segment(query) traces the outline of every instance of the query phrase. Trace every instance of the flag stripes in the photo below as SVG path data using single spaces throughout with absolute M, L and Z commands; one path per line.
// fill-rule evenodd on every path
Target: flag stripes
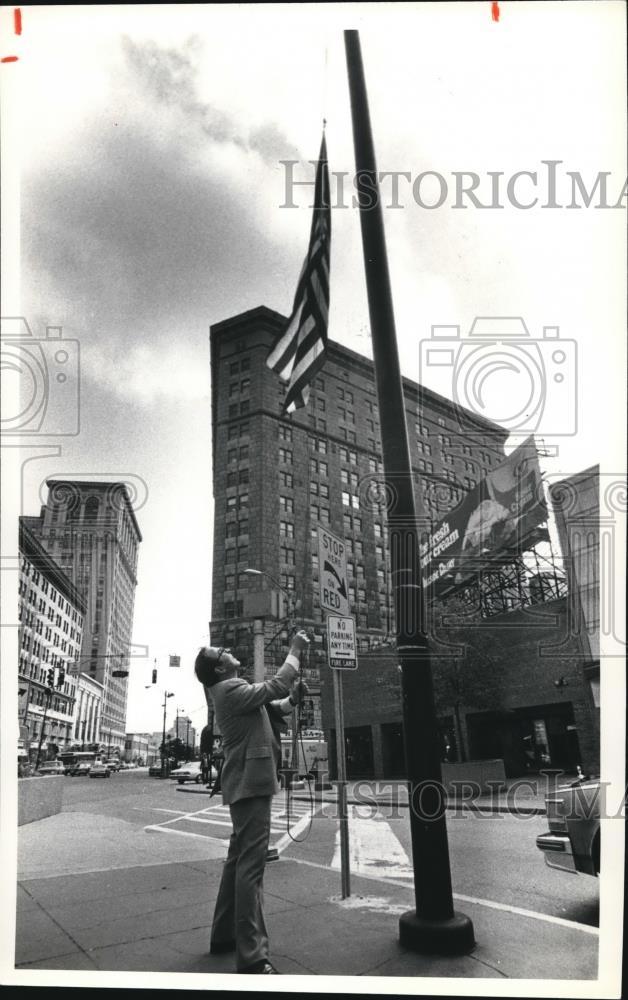
M 291 315 L 286 330 L 279 338 L 267 358 L 267 365 L 289 384 L 283 407 L 284 414 L 307 405 L 312 379 L 324 363 L 327 340 L 329 301 L 329 270 L 331 227 L 330 191 L 325 135 L 323 134 L 316 173 L 314 207 L 309 246 L 298 281 Z

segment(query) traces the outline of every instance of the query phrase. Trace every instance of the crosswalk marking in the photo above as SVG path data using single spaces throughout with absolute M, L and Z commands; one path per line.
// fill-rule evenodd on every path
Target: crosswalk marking
M 216 803 L 191 812 L 156 807 L 155 811 L 171 814 L 172 818 L 144 827 L 147 832 L 163 832 L 223 841 L 227 839 L 225 835 L 227 829 L 231 830 L 232 826 L 229 807 L 221 803 Z M 299 832 L 310 819 L 311 808 L 308 803 L 291 801 L 287 804 L 284 797 L 279 797 L 271 805 L 271 835 L 283 835 L 279 842 L 281 851 L 291 839 L 290 834 L 297 837 Z M 215 837 L 209 832 L 193 833 L 185 829 L 186 824 L 199 824 L 208 828 L 215 827 Z M 223 828 L 224 832 L 219 832 L 217 828 Z
M 412 878 L 414 873 L 407 854 L 387 821 L 379 816 L 367 819 L 360 816 L 353 808 L 349 811 L 349 836 L 350 870 L 357 874 L 369 874 L 384 878 L 389 877 Z M 330 867 L 339 870 L 341 866 L 340 857 L 340 834 L 339 829 L 336 833 L 334 853 Z

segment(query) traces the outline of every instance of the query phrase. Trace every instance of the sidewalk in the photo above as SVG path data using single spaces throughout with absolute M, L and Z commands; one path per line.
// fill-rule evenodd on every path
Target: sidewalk
M 200 975 L 185 982 L 192 988 L 219 988 L 206 974 L 234 974 L 233 955 L 215 957 L 208 954 L 210 926 L 226 845 L 196 841 L 186 861 L 173 859 L 176 838 L 160 838 L 128 830 L 129 824 L 111 818 L 103 832 L 102 817 L 81 814 L 81 828 L 77 829 L 77 815 L 68 812 L 22 827 L 24 840 L 18 888 L 16 965 L 19 970 L 150 971 Z M 412 884 L 352 875 L 350 899 L 340 900 L 340 872 L 312 862 L 283 858 L 267 867 L 265 879 L 265 904 L 273 962 L 282 974 L 328 976 L 596 979 L 598 934 L 594 927 L 482 900 L 455 896 L 455 906 L 473 920 L 477 945 L 471 954 L 457 957 L 424 956 L 403 949 L 398 942 L 398 915 L 415 907 Z M 124 867 L 108 867 L 107 842 L 121 844 Z M 77 871 L 77 843 L 94 845 L 98 837 L 100 846 L 90 854 L 80 850 L 81 864 L 92 868 Z M 66 843 L 65 850 L 50 864 L 50 844 Z M 275 981 L 274 990 L 291 988 L 288 980 Z M 48 869 L 56 874 L 44 876 L 43 860 L 48 851 Z M 302 981 L 295 989 L 308 989 Z

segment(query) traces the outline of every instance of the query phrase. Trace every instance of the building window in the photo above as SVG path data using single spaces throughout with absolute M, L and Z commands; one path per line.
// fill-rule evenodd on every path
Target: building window
M 240 403 L 239 413 L 242 415 L 249 413 L 250 407 L 250 400 L 245 400 Z
M 294 539 L 294 524 L 280 519 L 280 537 Z
M 441 451 L 441 455 L 443 463 L 449 465 L 454 465 L 454 456 L 448 453 L 442 452 Z
M 315 382 L 316 388 L 322 391 L 324 391 L 325 387 L 325 383 L 323 378 L 321 377 L 317 377 Z
M 291 574 L 282 574 L 280 580 L 283 587 L 288 590 L 294 590 L 296 581 L 295 580 L 295 576 Z
M 328 444 L 326 440 L 312 436 L 309 436 L 309 443 L 312 450 L 316 451 L 321 454 L 327 454 L 328 448 Z
M 230 472 L 227 474 L 226 483 L 227 487 L 233 487 L 237 485 L 237 472 Z
M 279 451 L 279 461 L 284 464 L 292 464 L 293 458 L 293 453 L 290 449 L 280 448 Z
M 235 587 L 235 575 L 231 574 L 226 574 L 224 584 L 226 590 L 233 590 Z
M 249 524 L 248 520 L 240 520 L 238 523 L 238 535 L 244 535 L 248 534 L 249 528 Z
M 284 471 L 280 471 L 279 476 L 280 486 L 287 488 L 293 488 L 293 475 Z
M 239 457 L 240 461 L 248 460 L 249 456 L 249 445 L 245 445 L 240 447 L 239 452 Z
M 249 483 L 249 468 L 239 470 L 238 479 L 238 483 L 241 485 Z
M 241 380 L 240 385 L 240 392 L 245 393 L 249 391 L 250 387 L 250 378 L 246 378 Z
M 322 418 L 317 418 L 316 423 L 316 429 L 322 432 L 327 431 L 326 420 Z
M 374 534 L 375 538 L 382 538 L 383 536 L 382 526 L 379 522 L 374 522 L 373 528 L 374 530 Z
M 340 445 L 339 452 L 341 460 L 349 464 L 357 465 L 357 453 L 354 451 L 345 447 Z
M 465 477 L 463 481 L 464 485 L 467 490 L 473 489 L 476 485 L 475 479 L 469 477 Z
M 226 525 L 226 538 L 233 538 L 237 536 L 237 524 L 234 520 Z
M 247 562 L 249 557 L 248 552 L 249 554 L 248 546 L 239 546 L 237 550 L 237 554 L 238 562 Z
M 418 459 L 418 468 L 422 471 L 430 473 L 433 473 L 434 470 L 433 463 L 430 461 L 422 459 Z
M 320 507 L 320 521 L 325 524 L 330 525 L 330 512 L 328 508 L 324 507 Z
M 228 410 L 228 414 L 229 418 L 237 417 L 238 413 L 238 405 L 236 404 L 230 404 Z
M 281 560 L 284 564 L 291 565 L 295 565 L 295 550 L 286 546 L 280 546 L 280 556 Z
M 471 456 L 472 454 L 472 450 L 470 446 L 468 445 L 463 445 L 462 450 L 462 454 L 466 456 Z
M 236 448 L 232 448 L 227 450 L 227 462 L 230 463 L 237 461 L 238 452 Z
M 279 439 L 288 442 L 292 442 L 293 438 L 293 433 L 292 428 L 281 424 L 279 426 Z
M 285 514 L 285 513 L 294 514 L 294 502 L 293 498 L 280 495 L 279 499 L 279 503 L 280 511 Z
M 422 441 L 418 441 L 417 445 L 419 453 L 430 456 L 432 453 L 431 445 Z

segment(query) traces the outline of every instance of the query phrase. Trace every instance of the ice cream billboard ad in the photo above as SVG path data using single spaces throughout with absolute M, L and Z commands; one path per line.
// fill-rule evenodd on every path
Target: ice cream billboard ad
M 461 503 L 438 522 L 431 533 L 422 537 L 420 548 L 422 585 L 435 596 L 471 580 L 487 565 L 520 550 L 534 528 L 546 519 L 547 511 L 542 489 L 540 469 L 534 440 L 531 436 L 475 486 Z

